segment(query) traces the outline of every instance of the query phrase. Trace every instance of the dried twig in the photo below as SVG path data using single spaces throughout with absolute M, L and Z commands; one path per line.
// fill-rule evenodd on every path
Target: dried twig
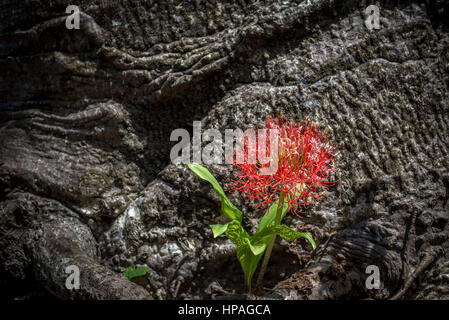
M 428 252 L 427 252 L 424 257 L 421 261 L 418 266 L 415 270 L 408 278 L 402 290 L 401 290 L 390 299 L 391 300 L 397 300 L 403 297 L 411 286 L 417 277 L 433 262 L 438 254 L 438 252 L 432 250 Z

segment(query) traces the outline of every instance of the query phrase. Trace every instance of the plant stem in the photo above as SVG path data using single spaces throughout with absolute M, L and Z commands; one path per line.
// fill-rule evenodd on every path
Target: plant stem
M 248 293 L 251 293 L 251 283 L 252 282 L 248 281 L 248 278 L 246 272 L 244 276 L 245 280 L 245 288 Z
M 264 256 L 264 259 L 261 266 L 258 276 L 254 292 L 255 295 L 258 295 L 262 282 L 271 254 L 275 241 L 276 235 L 277 234 L 273 234 L 270 239 L 269 243 Z M 281 196 L 278 201 L 278 207 L 276 213 L 275 222 L 275 226 L 279 225 L 282 219 L 282 212 L 284 199 L 284 195 L 282 192 Z

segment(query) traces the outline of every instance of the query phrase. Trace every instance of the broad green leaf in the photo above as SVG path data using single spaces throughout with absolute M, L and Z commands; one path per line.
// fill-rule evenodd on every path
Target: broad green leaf
M 251 281 L 259 262 L 263 255 L 263 250 L 259 255 L 255 255 L 251 249 L 249 241 L 246 244 L 241 246 L 237 247 L 237 256 L 240 263 L 245 276 L 245 283 L 251 292 Z
M 271 225 L 273 224 L 275 220 L 276 214 L 278 208 L 278 204 L 274 203 L 269 207 L 268 212 L 268 213 L 264 215 L 260 221 L 257 229 L 256 232 L 257 233 L 263 230 L 266 226 Z M 284 202 L 282 210 L 282 220 L 286 213 L 288 209 L 288 203 Z
M 245 281 L 246 281 L 247 286 L 251 291 L 251 284 L 252 278 L 263 255 L 264 251 L 257 255 L 254 255 L 251 249 L 247 249 L 248 253 L 247 252 L 246 267 L 246 274 L 245 272 L 246 277 Z
M 241 266 L 244 273 L 245 279 L 245 283 L 249 289 L 251 285 L 249 281 L 248 283 L 249 272 L 248 267 L 249 265 L 248 260 L 248 256 L 252 254 L 248 248 L 248 245 L 243 245 L 241 246 L 237 246 L 236 249 L 236 254 Z
M 266 244 L 262 242 L 257 243 L 255 244 L 251 244 L 251 243 L 248 239 L 248 243 L 252 253 L 256 256 L 261 254 L 265 251 L 266 247 Z
M 249 239 L 250 238 L 248 234 L 237 220 L 234 220 L 229 223 L 226 231 L 226 235 L 234 244 L 237 248 L 242 247 L 243 247 L 248 244 L 247 239 Z
M 130 267 L 127 267 L 123 272 L 128 278 L 130 280 L 137 277 L 143 276 L 147 274 L 147 267 L 145 266 L 141 266 L 134 269 Z
M 222 234 L 227 230 L 229 223 L 225 224 L 218 224 L 210 225 L 211 228 L 213 232 L 214 238 Z
M 222 188 L 217 181 L 213 176 L 208 169 L 196 163 L 189 163 L 188 166 L 192 172 L 202 179 L 207 181 L 213 186 L 214 190 L 218 193 L 222 200 L 221 204 L 221 208 L 224 214 L 231 220 L 238 220 L 240 223 L 242 220 L 242 212 L 233 205 L 227 197 Z
M 281 236 L 285 240 L 289 242 L 293 241 L 299 238 L 304 238 L 308 240 L 311 244 L 314 251 L 316 249 L 316 245 L 311 234 L 307 232 L 303 233 L 291 229 L 287 226 L 282 224 L 277 226 L 271 225 L 266 227 L 265 229 L 251 237 L 251 242 L 254 243 L 264 242 L 264 241 L 268 235 L 277 234 Z
M 265 250 L 265 243 L 252 243 L 248 234 L 243 228 L 239 222 L 235 220 L 231 221 L 233 222 L 228 223 L 228 227 L 226 231 L 226 234 L 231 241 L 236 245 L 236 251 L 238 259 L 240 263 L 245 276 L 245 282 L 249 289 L 251 286 L 251 281 L 258 264 Z

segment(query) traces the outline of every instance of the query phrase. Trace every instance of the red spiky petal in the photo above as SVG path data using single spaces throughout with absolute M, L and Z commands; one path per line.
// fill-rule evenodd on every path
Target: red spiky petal
M 238 169 L 235 175 L 235 179 L 230 183 L 230 192 L 238 192 L 250 202 L 259 207 L 266 208 L 278 201 L 283 193 L 291 211 L 297 214 L 310 204 L 315 202 L 321 198 L 320 193 L 334 183 L 326 180 L 336 169 L 332 168 L 336 153 L 336 148 L 329 140 L 328 136 L 316 125 L 305 118 L 302 123 L 296 123 L 280 116 L 275 118 L 270 117 L 262 129 L 277 129 L 279 134 L 277 135 L 278 143 L 278 169 L 273 175 L 264 175 L 260 174 L 261 165 L 247 160 L 251 149 L 245 139 L 241 145 L 244 156 L 243 163 L 238 163 L 234 156 L 234 166 Z M 269 138 L 267 134 L 266 154 L 270 156 L 270 147 Z M 297 186 L 303 186 L 302 190 L 298 190 Z M 256 129 L 256 137 L 260 138 Z

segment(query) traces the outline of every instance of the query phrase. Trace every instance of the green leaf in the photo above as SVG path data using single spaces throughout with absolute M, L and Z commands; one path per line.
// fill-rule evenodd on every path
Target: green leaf
M 226 236 L 235 244 L 237 248 L 242 247 L 243 247 L 248 244 L 247 239 L 250 238 L 248 234 L 243 228 L 241 225 L 241 223 L 236 220 L 232 220 L 228 225 L 226 232 Z
M 251 281 L 259 262 L 263 255 L 264 250 L 259 254 L 255 255 L 251 248 L 251 244 L 248 242 L 245 244 L 237 247 L 237 256 L 240 263 L 245 276 L 245 284 L 251 292 Z
M 313 238 L 312 234 L 308 233 L 310 232 L 304 232 L 306 233 L 301 233 L 303 237 L 307 239 L 312 246 L 312 249 L 315 250 L 316 248 L 316 244 Z
M 209 171 L 208 169 L 196 163 L 189 163 L 188 166 L 192 172 L 202 179 L 207 181 L 213 186 L 214 190 L 218 193 L 221 198 L 221 208 L 224 214 L 231 220 L 238 220 L 240 223 L 242 220 L 242 212 L 233 205 L 227 197 L 222 188 L 217 181 Z
M 212 230 L 215 237 L 224 233 L 236 247 L 236 251 L 237 257 L 240 263 L 245 276 L 245 282 L 249 289 L 251 288 L 251 281 L 258 264 L 265 250 L 266 246 L 264 243 L 251 243 L 249 234 L 245 231 L 241 225 L 242 217 L 243 213 L 232 204 L 217 181 L 207 169 L 200 165 L 195 163 L 192 163 L 187 166 L 199 177 L 209 182 L 222 199 L 221 208 L 224 214 L 232 221 L 224 225 L 220 224 L 211 225 Z
M 273 224 L 274 223 L 278 207 L 278 203 L 273 203 L 268 210 L 268 213 L 263 216 L 259 223 L 256 233 L 260 232 L 266 227 Z M 284 202 L 283 205 L 282 212 L 282 216 L 281 220 L 285 215 L 288 209 L 288 203 Z
M 251 284 L 252 278 L 263 255 L 264 251 L 257 255 L 254 255 L 254 254 L 249 247 L 249 249 L 247 248 L 246 260 L 245 261 L 246 266 L 245 275 L 245 280 L 246 284 L 249 289 L 250 292 L 251 290 Z
M 251 244 L 251 243 L 248 239 L 248 243 L 252 253 L 256 256 L 261 254 L 265 251 L 266 247 L 266 244 L 264 243 Z
M 316 245 L 311 234 L 307 232 L 303 233 L 290 229 L 287 225 L 282 224 L 277 226 L 271 225 L 266 227 L 265 229 L 251 237 L 251 242 L 254 243 L 264 242 L 268 235 L 277 234 L 281 236 L 285 240 L 289 242 L 293 241 L 299 238 L 304 238 L 308 240 L 312 246 L 313 250 L 316 250 Z
M 259 223 L 256 233 L 257 233 L 263 230 L 266 226 L 271 225 L 274 223 L 278 207 L 278 203 L 277 202 L 272 204 L 268 210 L 268 213 L 263 216 Z M 296 185 L 296 189 L 295 194 L 298 195 L 301 193 L 305 186 L 305 184 L 303 183 L 299 183 Z M 281 222 L 288 210 L 288 203 L 284 201 L 282 211 L 281 220 Z
M 249 288 L 251 286 L 250 281 L 248 283 L 249 272 L 248 267 L 249 265 L 248 260 L 248 256 L 252 255 L 252 254 L 249 249 L 248 251 L 248 246 L 242 245 L 244 246 L 237 246 L 236 251 L 237 257 L 244 273 L 245 279 L 245 283 L 248 287 Z
M 227 230 L 229 223 L 225 224 L 218 224 L 210 225 L 211 228 L 213 232 L 214 238 L 215 238 L 227 231 Z
M 143 276 L 147 274 L 147 267 L 145 266 L 141 266 L 134 269 L 130 267 L 127 267 L 123 272 L 128 278 L 130 280 L 137 277 Z
M 264 243 L 251 243 L 249 234 L 245 231 L 241 225 L 241 223 L 236 220 L 231 221 L 233 222 L 228 223 L 228 227 L 226 233 L 227 237 L 235 244 L 237 257 L 239 261 L 245 276 L 245 283 L 250 290 L 251 287 L 251 281 L 258 264 L 264 252 L 266 247 Z

